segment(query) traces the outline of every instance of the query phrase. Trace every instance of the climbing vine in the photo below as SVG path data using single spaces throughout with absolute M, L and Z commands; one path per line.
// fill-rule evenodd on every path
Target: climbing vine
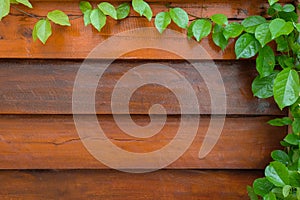
M 224 50 L 227 46 L 230 39 L 235 38 L 235 53 L 237 59 L 243 58 L 246 59 L 256 56 L 256 67 L 258 75 L 254 80 L 252 84 L 252 90 L 255 97 L 262 98 L 268 98 L 273 97 L 275 101 L 281 110 L 285 108 L 289 110 L 291 116 L 272 120 L 267 123 L 274 126 L 291 126 L 291 131 L 281 143 L 285 150 L 276 150 L 271 153 L 273 160 L 265 169 L 265 177 L 254 180 L 253 187 L 247 186 L 249 197 L 253 200 L 261 199 L 268 200 L 284 199 L 291 200 L 300 200 L 300 100 L 299 96 L 300 90 L 299 78 L 300 64 L 300 37 L 299 39 L 300 25 L 298 22 L 297 8 L 291 4 L 280 5 L 277 0 L 268 0 L 269 4 L 268 13 L 268 19 L 261 16 L 249 16 L 240 23 L 236 22 L 229 22 L 226 16 L 222 14 L 215 14 L 207 18 L 197 18 L 193 21 L 189 21 L 189 14 L 184 10 L 178 7 L 172 7 L 166 6 L 166 11 L 158 13 L 155 17 L 154 22 L 156 28 L 161 34 L 173 21 L 179 28 L 186 29 L 188 38 L 193 38 L 199 42 L 205 37 L 211 34 L 214 44 Z M 106 24 L 107 17 L 111 17 L 115 20 L 121 20 L 126 18 L 130 14 L 131 5 L 135 12 L 151 21 L 153 17 L 152 10 L 148 3 L 142 0 L 132 0 L 131 4 L 129 3 L 123 3 L 116 7 L 107 2 L 100 3 L 94 8 L 88 1 L 83 1 L 78 4 L 81 11 L 85 26 L 92 25 L 96 30 L 100 31 Z M 69 16 L 59 10 L 50 11 L 46 17 L 38 17 L 34 14 L 28 13 L 16 8 L 19 12 L 38 19 L 33 29 L 32 36 L 34 41 L 39 40 L 45 44 L 52 33 L 52 23 L 64 26 L 71 26 Z M 27 0 L 0 0 L 0 20 L 9 14 L 11 4 L 22 4 L 32 9 L 31 3 Z M 273 44 L 272 48 L 269 44 Z

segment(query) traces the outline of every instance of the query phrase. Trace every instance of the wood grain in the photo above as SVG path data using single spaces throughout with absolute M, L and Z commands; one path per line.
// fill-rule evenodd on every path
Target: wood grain
M 98 199 L 117 200 L 125 198 L 129 200 L 143 200 L 158 199 L 167 200 L 174 199 L 207 200 L 218 199 L 221 195 L 223 200 L 234 200 L 247 199 L 246 186 L 251 184 L 254 179 L 262 176 L 262 172 L 258 171 L 224 171 L 220 170 L 216 171 L 206 170 L 163 170 L 152 173 L 142 174 L 130 174 L 118 172 L 110 170 L 77 170 L 75 171 L 0 171 L 0 177 L 2 184 L 0 192 L 0 198 L 4 200 L 11 199 L 25 199 L 23 200 L 36 199 Z
M 0 113 L 5 114 L 72 114 L 72 96 L 74 83 L 77 72 L 83 61 L 19 60 L 0 60 Z M 255 78 L 256 74 L 253 61 L 216 61 L 215 64 L 223 79 L 227 100 L 227 114 L 260 115 L 285 115 L 287 111 L 281 112 L 272 99 L 258 99 L 254 97 L 251 91 L 251 82 Z M 111 114 L 111 95 L 118 80 L 129 70 L 147 63 L 153 63 L 168 66 L 175 70 L 185 77 L 191 84 L 196 94 L 199 101 L 200 109 L 201 114 L 211 114 L 211 101 L 206 84 L 194 67 L 186 62 L 180 62 L 172 61 L 164 62 L 142 61 L 125 61 L 120 60 L 113 63 L 106 70 L 98 86 L 96 97 L 96 112 L 99 114 Z M 150 84 L 142 87 L 136 90 L 131 97 L 129 106 L 131 114 L 148 114 L 149 108 L 154 104 L 160 104 L 164 106 L 168 114 L 180 114 L 181 112 L 179 103 L 174 93 L 162 86 Z M 212 87 L 211 91 L 218 91 L 221 83 L 215 78 L 213 73 L 212 82 L 216 85 Z M 178 80 L 172 82 L 181 92 L 184 96 L 184 89 Z M 87 82 L 82 93 L 83 97 L 87 96 L 86 92 L 91 90 L 91 85 Z M 99 67 L 99 73 L 105 66 L 103 61 L 95 61 L 94 64 Z M 153 69 L 146 73 L 150 76 L 158 76 L 157 72 Z M 211 65 L 211 62 L 201 61 L 195 63 L 201 65 Z M 121 105 L 125 104 L 121 98 L 113 102 Z M 133 83 L 128 82 L 126 88 L 135 87 Z M 183 104 L 190 109 L 194 109 L 192 105 Z M 87 104 L 91 103 L 84 100 L 82 104 Z M 92 76 L 99 76 L 97 72 Z
M 96 46 L 114 35 L 118 43 L 122 44 L 116 49 L 110 49 L 114 55 L 120 47 L 127 47 L 131 45 L 133 41 L 129 38 L 135 38 L 135 41 L 142 44 L 150 38 L 146 36 L 141 37 L 140 40 L 134 35 L 128 33 L 127 31 L 143 27 L 154 27 L 153 22 L 148 22 L 145 18 L 139 17 L 134 14 L 129 18 L 119 22 L 109 19 L 104 29 L 99 33 L 91 27 L 84 27 L 82 18 L 77 18 L 80 13 L 78 7 L 78 1 L 68 2 L 45 2 L 34 2 L 34 14 L 41 16 L 45 16 L 49 10 L 60 9 L 73 16 L 72 25 L 71 27 L 60 27 L 56 25 L 53 26 L 53 34 L 45 46 L 39 42 L 33 42 L 31 34 L 32 30 L 37 19 L 30 18 L 13 9 L 11 15 L 3 19 L 0 23 L 0 30 L 5 30 L 0 32 L 0 58 L 47 58 L 84 59 Z M 230 3 L 218 0 L 207 2 L 203 1 L 196 3 L 187 3 L 178 5 L 174 4 L 173 6 L 180 6 L 184 8 L 193 15 L 206 17 L 216 13 L 223 13 L 234 19 L 242 19 L 249 15 L 263 15 L 266 10 L 266 2 L 262 2 L 258 0 L 248 1 L 233 1 Z M 146 50 L 142 50 L 129 52 L 121 56 L 122 58 L 133 59 L 182 59 L 180 56 L 167 52 L 159 50 Z M 233 48 L 233 39 L 226 50 L 223 52 L 213 44 L 211 38 L 202 40 L 201 44 L 205 50 L 209 53 L 211 58 L 216 59 L 235 59 Z M 188 43 L 187 37 L 183 36 L 176 39 L 165 37 L 163 43 L 172 43 L 177 42 L 177 46 Z M 155 32 L 150 34 L 152 35 L 152 43 L 162 43 L 159 33 Z M 152 4 L 154 14 L 165 9 L 163 5 Z M 112 55 L 99 54 L 97 58 L 111 58 Z M 172 24 L 169 28 L 184 33 L 186 33 Z M 122 31 L 124 35 L 128 34 L 127 37 L 121 37 L 115 34 L 122 33 Z
M 75 128 L 72 116 L 60 115 L 0 115 L 0 169 L 89 169 L 94 168 L 101 169 L 106 167 L 91 156 L 84 147 Z M 168 167 L 168 168 L 235 169 L 263 169 L 270 160 L 270 151 L 281 148 L 279 142 L 284 137 L 287 132 L 285 128 L 272 127 L 265 123 L 273 117 L 226 118 L 225 124 L 219 140 L 211 152 L 203 159 L 199 159 L 198 154 L 208 127 L 210 121 L 210 117 L 201 117 L 197 135 L 194 140 L 190 148 L 176 161 Z M 127 151 L 141 153 L 151 152 L 160 149 L 169 143 L 178 131 L 180 120 L 179 116 L 169 116 L 163 129 L 156 135 L 145 139 L 132 137 L 124 133 L 115 123 L 112 116 L 106 115 L 101 115 L 98 119 L 103 130 L 112 143 Z M 136 123 L 141 126 L 145 126 L 150 122 L 148 117 L 138 115 L 133 118 Z M 212 128 L 213 132 L 217 132 L 216 128 L 221 122 L 219 119 L 214 117 L 217 122 Z M 88 122 L 85 131 L 94 130 Z M 187 127 L 185 133 L 192 133 L 192 127 Z M 192 122 L 198 119 L 193 116 L 189 117 Z M 94 140 L 89 136 L 85 136 L 84 140 Z M 89 116 L 82 116 L 84 120 Z

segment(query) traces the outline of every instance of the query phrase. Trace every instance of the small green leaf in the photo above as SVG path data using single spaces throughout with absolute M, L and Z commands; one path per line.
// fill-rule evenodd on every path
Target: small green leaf
M 243 31 L 244 30 L 242 25 L 238 23 L 234 22 L 226 26 L 223 32 L 223 34 L 227 41 L 230 38 L 235 38 L 239 36 Z
M 289 165 L 287 164 L 291 163 L 291 161 L 287 153 L 281 150 L 274 150 L 271 154 L 271 156 L 273 159 L 274 160 L 282 163 L 286 165 Z
M 300 173 L 296 171 L 289 171 L 289 178 L 290 184 L 288 185 L 291 185 L 293 187 L 300 187 Z
M 87 10 L 82 14 L 84 14 L 84 18 L 83 16 L 85 26 L 89 25 L 90 23 L 91 25 L 91 18 L 90 18 L 92 10 Z
M 175 24 L 181 28 L 187 28 L 189 20 L 188 14 L 182 9 L 180 8 L 171 8 L 170 10 L 170 14 L 171 18 Z
M 219 25 L 227 25 L 228 23 L 228 19 L 226 15 L 222 14 L 215 14 L 211 16 L 211 20 L 215 23 Z
M 251 200 L 258 200 L 258 198 L 254 191 L 252 187 L 248 186 L 247 185 L 248 196 L 250 199 Z
M 155 18 L 155 26 L 157 30 L 161 33 L 164 31 L 171 22 L 171 18 L 169 13 L 167 12 L 161 12 L 157 14 Z
M 98 7 L 103 13 L 103 14 L 107 15 L 113 18 L 113 19 L 117 19 L 117 12 L 114 6 L 111 4 L 107 2 L 103 2 L 99 4 L 98 3 Z
M 293 68 L 294 66 L 294 62 L 293 58 L 292 58 L 287 55 L 281 55 L 276 57 L 279 64 L 283 69 L 288 68 Z
M 47 18 L 51 20 L 53 22 L 60 25 L 65 26 L 69 26 L 71 25 L 69 19 L 69 17 L 63 12 L 59 10 L 56 10 L 49 12 L 47 16 Z
M 227 41 L 223 34 L 224 29 L 225 28 L 220 25 L 216 24 L 213 29 L 212 38 L 214 43 L 218 46 L 223 50 L 225 49 L 228 44 L 228 39 Z
M 278 18 L 273 20 L 272 20 L 270 24 L 269 25 L 270 30 L 272 37 L 272 39 L 274 39 L 282 35 L 286 35 L 290 34 L 293 30 L 294 28 L 292 23 L 290 22 L 286 22 L 282 19 Z
M 283 8 L 281 4 L 277 3 L 276 3 L 271 6 L 274 10 L 279 12 L 284 10 L 283 9 Z
M 265 196 L 266 195 L 273 189 L 274 185 L 265 178 L 260 178 L 256 179 L 253 183 L 253 188 L 255 193 L 261 196 Z
M 193 29 L 192 29 L 194 37 L 195 37 L 198 42 L 203 38 L 209 35 L 211 31 L 212 27 L 212 25 L 210 21 L 203 19 L 199 19 L 197 20 L 196 20 L 193 26 Z
M 298 136 L 294 134 L 288 134 L 284 139 L 284 141 L 292 145 L 298 145 L 299 143 L 299 136 Z
M 16 0 L 17 2 L 22 4 L 30 8 L 32 8 L 32 7 L 31 3 L 27 0 Z
M 290 192 L 290 190 L 293 188 L 289 185 L 285 185 L 282 190 L 282 193 L 285 198 L 289 196 Z
M 195 23 L 195 21 L 192 21 L 188 27 L 187 30 L 187 35 L 190 40 L 193 36 L 193 27 Z
M 82 1 L 79 3 L 79 7 L 82 12 L 83 13 L 84 13 L 89 10 L 92 10 L 92 5 L 88 2 L 86 1 Z
M 278 14 L 278 17 L 288 22 L 297 22 L 298 18 L 298 15 L 294 12 L 285 12 L 284 11 L 276 13 Z
M 268 180 L 276 186 L 281 187 L 282 187 L 289 184 L 289 175 L 287 167 L 283 164 L 277 161 L 273 161 L 275 162 L 271 162 L 269 166 L 266 167 L 265 171 L 265 175 Z
M 265 47 L 259 50 L 259 52 L 258 56 L 256 60 L 256 68 L 259 73 L 261 78 L 270 75 L 272 71 L 273 72 L 275 65 L 275 56 L 272 48 L 268 46 L 265 46 Z
M 44 45 L 50 36 L 51 36 L 52 32 L 51 23 L 46 19 L 41 19 L 43 20 L 39 20 L 35 25 L 33 32 L 33 40 L 36 41 L 37 37 Z
M 263 47 L 272 40 L 272 36 L 270 31 L 269 29 L 269 25 L 268 23 L 264 23 L 260 25 L 256 28 L 255 33 L 255 37 L 260 43 L 262 47 Z
M 149 4 L 142 0 L 132 0 L 132 4 L 133 8 L 136 12 L 140 14 L 140 16 L 145 16 L 150 22 L 152 18 L 152 16 L 153 14 L 151 9 L 149 5 Z
M 246 33 L 239 37 L 240 38 L 236 41 L 235 48 L 235 53 L 237 57 L 237 59 L 242 58 L 249 58 L 255 56 L 257 52 L 258 52 L 260 48 L 260 44 L 259 43 L 255 38 L 254 36 L 248 33 Z
M 294 118 L 294 120 L 292 124 L 292 128 L 293 132 L 294 133 L 299 135 L 300 131 L 300 118 Z
M 100 32 L 103 27 L 105 26 L 106 22 L 106 17 L 100 9 L 97 8 L 95 9 L 91 12 L 90 18 L 91 20 L 91 24 Z
M 153 14 L 151 9 L 148 3 L 145 2 L 146 5 L 145 10 L 143 15 L 149 20 L 147 21 L 151 21 Z
M 288 68 L 283 70 L 279 73 L 275 79 L 273 88 L 274 98 L 277 104 L 279 105 L 280 109 L 282 109 L 287 106 L 289 106 L 295 103 L 298 99 L 300 90 L 299 89 L 299 78 L 298 74 L 295 70 L 289 69 Z
M 260 25 L 267 22 L 266 19 L 260 16 L 252 16 L 248 17 L 242 21 L 242 24 L 246 32 L 251 33 L 255 33 L 256 28 Z
M 270 193 L 264 196 L 263 199 L 264 200 L 276 200 L 276 195 L 272 192 L 270 192 Z
M 262 78 L 259 76 L 255 78 L 252 84 L 252 91 L 254 95 L 255 96 L 261 98 L 268 98 L 272 96 L 273 96 L 273 89 L 274 81 L 278 73 L 278 71 L 274 71 L 268 76 Z
M 277 38 L 276 37 L 275 41 L 277 45 L 277 51 L 283 52 L 287 52 L 289 48 L 289 46 L 288 41 L 283 37 L 285 36 L 281 36 Z
M 268 121 L 268 125 L 269 124 L 273 126 L 284 126 L 292 124 L 293 121 L 288 117 L 284 117 L 282 118 L 278 118 Z
M 270 6 L 271 5 L 272 7 L 273 4 L 279 1 L 280 0 L 268 0 Z
M 287 4 L 283 6 L 283 11 L 286 12 L 293 12 L 295 9 L 294 5 L 290 4 Z
M 10 8 L 10 0 L 0 0 L 0 22 L 1 20 L 1 19 L 9 14 Z
M 116 11 L 117 13 L 117 19 L 123 19 L 127 17 L 129 15 L 130 11 L 130 5 L 127 3 L 123 3 L 119 5 Z

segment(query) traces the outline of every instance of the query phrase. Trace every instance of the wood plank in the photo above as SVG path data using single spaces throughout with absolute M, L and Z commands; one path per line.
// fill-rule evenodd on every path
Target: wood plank
M 90 155 L 84 147 L 76 130 L 72 116 L 58 115 L 0 115 L 0 169 L 90 169 L 94 168 L 101 169 L 106 167 Z M 266 124 L 272 117 L 226 118 L 223 130 L 218 141 L 210 153 L 203 159 L 199 159 L 198 155 L 208 128 L 210 121 L 210 117 L 201 117 L 197 134 L 192 144 L 184 154 L 176 161 L 167 168 L 236 169 L 263 169 L 270 160 L 270 151 L 281 148 L 279 142 L 287 133 L 287 129 L 280 127 L 273 127 Z M 169 116 L 165 125 L 162 130 L 152 137 L 144 139 L 130 136 L 122 131 L 115 123 L 112 116 L 105 115 L 101 115 L 98 119 L 103 130 L 112 143 L 127 151 L 141 153 L 151 152 L 160 149 L 169 143 L 175 136 L 178 130 L 180 119 L 178 116 Z M 150 122 L 147 116 L 133 116 L 135 122 L 141 126 L 145 126 Z M 223 122 L 217 117 L 212 117 L 216 122 L 212 128 L 212 132 L 217 134 L 217 127 Z M 84 141 L 100 141 L 92 137 L 86 136 Z M 194 127 L 189 127 L 185 129 L 186 133 L 191 134 Z M 86 124 L 86 131 L 94 131 L 90 124 Z M 190 122 L 197 120 L 197 116 L 190 116 Z M 86 119 L 90 116 L 82 116 Z M 115 153 L 112 157 L 117 157 Z
M 246 185 L 251 185 L 254 179 L 264 175 L 259 171 L 214 171 L 206 170 L 202 171 L 198 170 L 163 170 L 152 173 L 142 174 L 131 174 L 118 172 L 110 170 L 87 170 L 85 171 L 77 170 L 75 171 L 0 171 L 0 178 L 2 182 L 0 193 L 0 198 L 4 200 L 9 199 L 105 199 L 109 200 L 126 199 L 142 200 L 157 199 L 167 200 L 174 199 L 189 199 L 194 200 L 199 199 L 204 200 L 219 199 L 221 195 L 223 200 L 234 200 L 247 199 Z
M 45 46 L 39 42 L 33 42 L 31 34 L 32 30 L 37 19 L 30 18 L 15 11 L 9 16 L 3 19 L 0 23 L 0 30 L 6 30 L 0 32 L 0 58 L 45 58 L 84 59 L 96 46 L 114 35 L 117 43 L 122 44 L 118 49 L 110 49 L 114 55 L 121 47 L 125 48 L 133 44 L 133 37 L 135 42 L 143 44 L 149 39 L 149 36 L 143 36 L 140 38 L 125 31 L 143 27 L 154 27 L 153 22 L 149 22 L 144 18 L 132 16 L 125 20 L 118 22 L 109 19 L 104 29 L 99 33 L 94 29 L 90 27 L 84 27 L 82 18 L 78 18 L 79 12 L 77 2 L 57 2 L 53 3 L 45 2 L 39 2 L 34 4 L 35 8 L 35 14 L 45 16 L 48 10 L 61 9 L 72 15 L 74 19 L 71 27 L 60 27 L 56 25 L 53 26 L 53 34 Z M 219 0 L 207 3 L 203 6 L 204 1 L 192 4 L 179 4 L 190 12 L 195 15 L 208 16 L 214 13 L 224 13 L 228 15 L 232 18 L 244 18 L 248 15 L 259 14 L 263 14 L 266 9 L 265 4 L 258 0 L 252 1 L 233 1 L 230 5 Z M 151 51 L 143 49 L 138 51 L 133 51 L 121 56 L 122 58 L 133 59 L 183 59 L 179 56 L 165 51 L 151 49 Z M 233 48 L 233 39 L 227 49 L 223 52 L 213 44 L 211 38 L 206 38 L 200 43 L 203 47 L 210 55 L 214 59 L 235 59 Z M 189 43 L 185 36 L 181 36 L 175 39 L 173 38 L 164 37 L 162 42 L 162 36 L 156 31 L 150 33 L 153 41 L 150 43 L 167 44 L 176 42 L 176 46 L 182 47 Z M 165 9 L 160 5 L 153 4 L 153 8 L 156 13 Z M 97 58 L 111 58 L 111 55 L 99 54 Z M 173 24 L 170 29 L 185 33 L 180 29 Z M 115 35 L 122 32 L 125 37 Z M 208 59 L 204 58 L 199 57 L 201 59 Z
M 74 83 L 77 72 L 83 61 L 25 60 L 0 60 L 0 113 L 5 114 L 72 114 L 72 96 Z M 215 64 L 223 79 L 227 100 L 227 114 L 260 115 L 285 115 L 287 111 L 281 112 L 272 99 L 258 99 L 253 96 L 251 90 L 251 83 L 256 75 L 254 62 L 244 61 L 216 61 Z M 129 70 L 147 63 L 153 63 L 168 66 L 175 70 L 185 77 L 191 84 L 198 98 L 200 107 L 200 114 L 208 114 L 212 113 L 210 96 L 206 84 L 194 67 L 186 62 L 178 62 L 174 61 L 164 62 L 142 61 L 129 61 L 120 60 L 113 62 L 106 70 L 98 86 L 96 97 L 96 112 L 99 114 L 111 114 L 111 96 L 114 88 L 118 80 Z M 148 114 L 150 107 L 154 104 L 160 104 L 164 106 L 168 114 L 180 114 L 181 112 L 179 103 L 174 93 L 162 86 L 150 84 L 142 87 L 135 91 L 131 98 L 129 106 L 131 114 Z M 186 89 L 182 86 L 180 81 L 174 80 L 171 85 L 180 89 L 180 94 L 184 95 Z M 92 86 L 88 83 L 84 88 L 82 95 L 86 100 L 87 92 L 91 90 Z M 99 67 L 99 73 L 105 66 L 105 61 L 96 61 L 93 63 Z M 213 76 L 211 79 L 216 85 L 212 87 L 211 91 L 218 91 L 220 86 Z M 149 69 L 148 76 L 159 76 L 157 70 Z M 122 98 L 113 101 L 119 105 L 128 105 Z M 201 66 L 210 65 L 212 62 L 200 61 L 196 63 Z M 184 105 L 190 110 L 196 110 L 190 103 Z M 133 83 L 128 82 L 125 88 L 136 87 Z M 88 104 L 90 103 L 83 99 L 83 104 Z M 224 107 L 218 106 L 219 111 Z M 189 111 L 182 111 L 189 115 Z M 98 72 L 92 76 L 98 76 Z

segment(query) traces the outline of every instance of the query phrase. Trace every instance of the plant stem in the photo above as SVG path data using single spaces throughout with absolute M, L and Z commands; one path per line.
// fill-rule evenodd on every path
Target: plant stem
M 20 12 L 30 17 L 38 19 L 42 19 L 43 17 L 32 14 L 18 8 L 12 5 L 11 6 L 11 7 Z

